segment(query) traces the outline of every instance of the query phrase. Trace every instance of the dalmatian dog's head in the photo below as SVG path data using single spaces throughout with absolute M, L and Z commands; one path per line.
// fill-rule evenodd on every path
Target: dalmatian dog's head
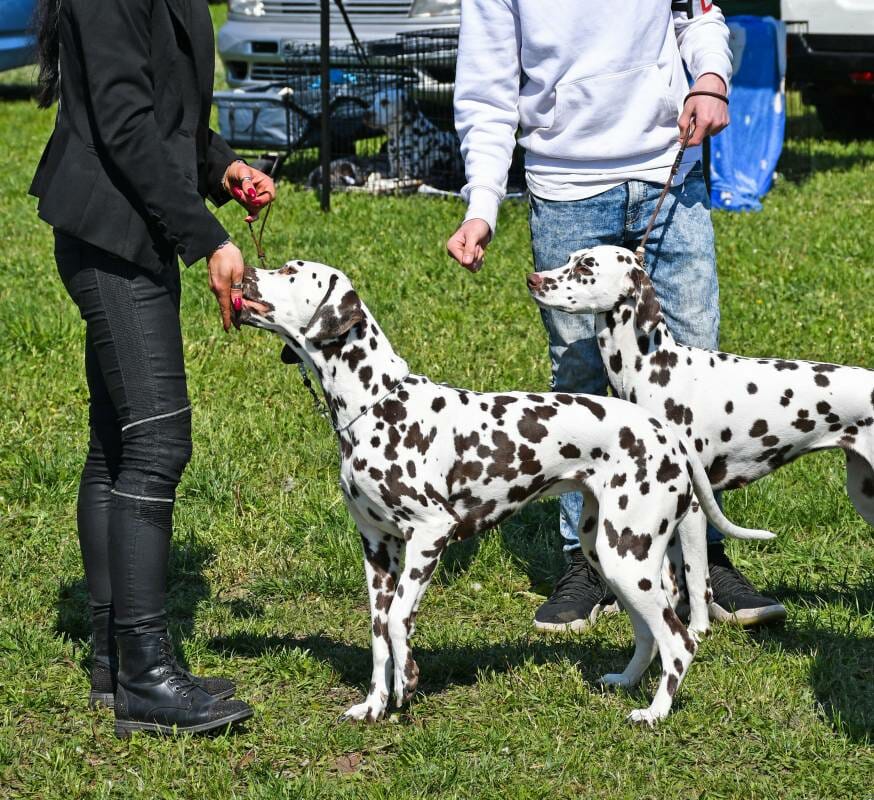
M 331 341 L 340 339 L 366 318 L 360 299 L 349 280 L 342 272 L 324 264 L 294 260 L 275 270 L 266 270 L 247 267 L 244 274 L 243 303 L 239 321 L 244 324 L 273 331 L 285 342 L 281 359 L 287 363 L 299 363 Z
M 398 128 L 412 111 L 412 106 L 404 91 L 395 87 L 383 89 L 375 93 L 371 106 L 365 113 L 363 117 L 364 124 L 371 128 L 389 131 Z
M 573 252 L 565 265 L 556 269 L 533 273 L 528 276 L 527 282 L 531 296 L 538 305 L 545 308 L 554 308 L 570 313 L 596 313 L 609 311 L 615 308 L 627 298 L 634 300 L 638 326 L 645 331 L 651 330 L 662 317 L 652 284 L 647 274 L 638 264 L 633 253 L 625 248 L 613 246 L 599 246 Z

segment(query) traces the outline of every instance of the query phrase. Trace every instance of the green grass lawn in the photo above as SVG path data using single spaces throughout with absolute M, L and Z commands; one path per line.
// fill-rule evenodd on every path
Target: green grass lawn
M 54 272 L 51 231 L 38 221 L 25 189 L 53 120 L 8 84 L 26 79 L 28 72 L 8 76 L 0 90 L 0 380 L 3 384 L 0 455 L 0 797 L 274 798 L 417 797 L 476 798 L 872 798 L 874 789 L 874 540 L 845 497 L 843 458 L 833 453 L 809 457 L 728 498 L 727 511 L 735 521 L 779 532 L 774 543 L 731 543 L 731 554 L 757 584 L 787 604 L 786 627 L 752 634 L 721 626 L 704 644 L 668 719 L 654 731 L 630 727 L 623 718 L 654 689 L 655 669 L 636 697 L 598 691 L 597 676 L 625 665 L 633 644 L 626 616 L 604 618 L 586 635 L 546 638 L 534 634 L 531 617 L 561 569 L 555 500 L 538 504 L 478 540 L 451 547 L 424 603 L 414 644 L 422 672 L 420 691 L 410 709 L 372 727 L 337 722 L 370 681 L 369 623 L 359 543 L 338 491 L 335 441 L 326 422 L 314 414 L 295 370 L 281 365 L 277 339 L 251 329 L 224 335 L 200 264 L 184 273 L 183 319 L 194 420 L 195 454 L 181 485 L 172 555 L 171 614 L 177 642 L 193 670 L 235 677 L 257 716 L 241 733 L 209 739 L 113 738 L 111 713 L 88 711 L 86 598 L 75 529 L 75 493 L 86 440 L 86 392 L 81 361 L 83 327 Z M 415 372 L 480 390 L 545 389 L 549 383 L 545 336 L 523 282 L 530 260 L 524 205 L 507 204 L 485 270 L 473 277 L 447 261 L 442 244 L 463 213 L 457 201 L 336 196 L 331 216 L 320 215 L 315 197 L 283 183 L 265 241 L 270 257 L 321 260 L 345 269 Z M 779 182 L 759 215 L 715 215 L 723 297 L 723 345 L 733 352 L 828 360 L 874 367 L 873 144 L 813 143 L 814 174 L 800 182 Z M 219 216 L 246 247 L 241 212 L 226 206 Z

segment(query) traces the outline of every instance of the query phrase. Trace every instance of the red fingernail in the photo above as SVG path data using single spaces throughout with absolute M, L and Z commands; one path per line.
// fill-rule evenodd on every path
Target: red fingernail
M 232 300 L 232 304 L 235 311 L 240 311 L 242 307 L 242 299 L 239 297 L 234 297 Z
M 254 188 L 250 187 L 248 190 L 248 193 L 249 197 L 254 198 L 258 195 L 257 194 Z
M 241 190 L 238 188 L 234 188 L 234 195 L 238 200 L 243 198 L 243 194 Z

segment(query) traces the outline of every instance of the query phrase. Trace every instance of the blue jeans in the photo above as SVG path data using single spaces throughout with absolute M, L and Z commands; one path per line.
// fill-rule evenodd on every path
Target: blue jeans
M 662 207 L 646 247 L 646 268 L 655 287 L 668 328 L 679 343 L 717 350 L 719 335 L 719 297 L 710 203 L 700 165 L 695 165 L 682 186 L 672 189 Z M 603 193 L 580 201 L 552 201 L 530 196 L 530 222 L 535 268 L 538 272 L 562 266 L 573 251 L 598 245 L 620 245 L 633 250 L 640 241 L 663 186 L 640 181 L 630 181 Z M 595 337 L 593 315 L 575 315 L 555 309 L 540 309 L 548 335 L 553 377 L 553 390 L 605 395 L 608 382 Z M 560 498 L 560 531 L 567 552 L 580 546 L 577 531 L 582 505 L 582 495 L 570 492 Z M 708 524 L 708 541 L 719 541 L 723 536 Z

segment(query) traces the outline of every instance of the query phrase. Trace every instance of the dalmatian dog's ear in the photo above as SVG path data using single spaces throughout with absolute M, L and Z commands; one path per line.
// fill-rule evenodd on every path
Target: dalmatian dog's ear
M 335 298 L 337 275 L 331 277 L 329 287 L 324 297 L 304 331 L 304 335 L 312 341 L 320 342 L 339 338 L 349 331 L 353 327 L 363 321 L 365 317 L 360 298 L 354 290 L 350 288 L 340 298 Z
M 289 345 L 285 344 L 282 349 L 280 356 L 282 362 L 289 365 L 302 363 L 302 359 L 297 354 Z
M 657 324 L 663 321 L 663 316 L 654 288 L 648 275 L 644 270 L 634 267 L 629 274 L 633 289 L 632 295 L 636 300 L 635 312 L 637 325 L 641 331 L 647 334 L 651 332 Z

